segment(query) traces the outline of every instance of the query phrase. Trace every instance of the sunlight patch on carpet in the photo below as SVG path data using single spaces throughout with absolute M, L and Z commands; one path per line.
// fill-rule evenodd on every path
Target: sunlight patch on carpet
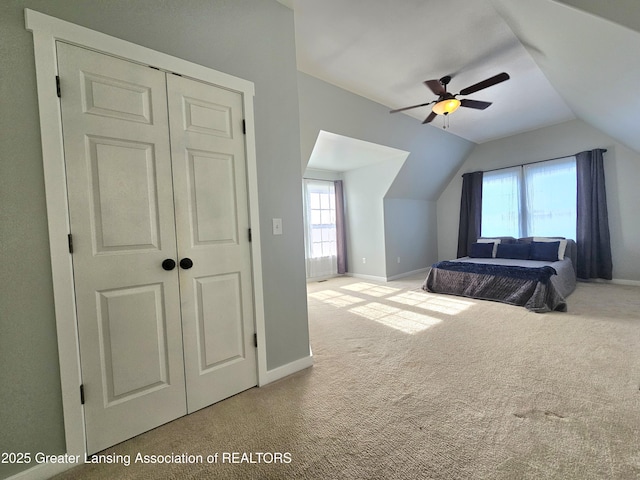
M 408 291 L 410 292 L 404 292 L 398 295 L 388 298 L 388 300 L 402 304 L 412 306 L 418 308 L 450 315 L 456 315 L 466 310 L 475 304 L 474 302 L 455 298 L 446 298 L 427 295 L 424 293 Z
M 364 299 L 341 293 L 334 290 L 324 290 L 322 291 L 309 294 L 309 298 L 310 297 L 328 304 L 332 305 L 336 307 L 347 307 L 357 303 L 364 302 Z
M 374 297 L 381 297 L 392 294 L 397 292 L 402 289 L 382 286 L 364 282 L 359 282 L 344 286 L 341 287 L 341 288 L 352 291 L 365 294 Z
M 349 310 L 352 313 L 408 334 L 414 334 L 425 330 L 441 322 L 440 319 L 432 317 L 422 314 L 405 310 L 376 302 L 370 302 L 365 305 L 354 307 Z

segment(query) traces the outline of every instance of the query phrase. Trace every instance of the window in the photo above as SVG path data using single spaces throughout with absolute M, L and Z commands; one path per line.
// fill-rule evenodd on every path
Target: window
M 337 250 L 336 217 L 335 187 L 333 182 L 316 180 L 304 180 L 305 220 L 305 238 L 307 269 L 307 277 L 312 278 L 337 274 Z
M 507 169 L 484 173 L 482 189 L 482 236 L 490 237 L 507 236 L 520 237 L 521 228 L 520 223 L 521 187 L 521 166 Z
M 487 172 L 483 176 L 482 211 L 482 236 L 511 236 L 515 237 L 536 236 L 560 236 L 575 239 L 576 233 L 576 213 L 577 193 L 575 156 L 560 159 Z
M 526 236 L 562 236 L 575 239 L 576 233 L 577 198 L 577 184 L 575 156 L 568 159 L 562 159 L 527 165 L 523 167 L 526 195 Z
M 323 182 L 321 183 L 313 183 L 308 186 L 310 220 L 311 246 L 311 258 L 327 257 L 336 255 L 336 226 L 335 195 L 333 183 Z

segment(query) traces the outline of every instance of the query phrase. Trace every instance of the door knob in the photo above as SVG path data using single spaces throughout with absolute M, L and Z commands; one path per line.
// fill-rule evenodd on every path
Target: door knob
M 165 259 L 162 263 L 162 268 L 165 270 L 169 271 L 174 269 L 176 265 L 176 262 L 172 259 Z
M 189 269 L 193 266 L 193 262 L 190 258 L 186 257 L 182 259 L 181 259 L 179 264 L 182 269 Z

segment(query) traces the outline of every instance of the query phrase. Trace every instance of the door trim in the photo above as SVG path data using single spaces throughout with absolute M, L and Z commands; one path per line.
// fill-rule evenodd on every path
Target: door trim
M 255 325 L 258 340 L 257 359 L 258 386 L 269 383 L 266 358 L 263 285 L 258 200 L 258 187 L 253 98 L 255 91 L 253 83 L 215 70 L 58 19 L 29 9 L 25 9 L 25 28 L 33 33 L 46 201 L 60 370 L 66 448 L 67 454 L 85 456 L 86 450 L 83 409 L 80 400 L 79 388 L 81 383 L 80 363 L 72 263 L 68 248 L 69 220 L 60 104 L 57 97 L 55 77 L 58 73 L 57 64 L 56 41 L 63 41 L 137 63 L 151 66 L 242 93 L 246 132 L 245 139 L 250 219 L 252 234 L 251 246 Z

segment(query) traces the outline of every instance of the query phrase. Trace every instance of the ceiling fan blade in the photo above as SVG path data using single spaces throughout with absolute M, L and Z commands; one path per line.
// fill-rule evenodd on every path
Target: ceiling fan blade
M 422 122 L 424 124 L 429 123 L 437 117 L 437 115 L 435 112 L 431 112 L 427 118 Z
M 463 107 L 471 108 L 474 109 L 483 110 L 489 107 L 492 103 L 492 102 L 479 101 L 475 100 L 467 99 L 462 99 L 460 105 Z
M 459 95 L 468 95 L 489 87 L 493 86 L 497 84 L 506 81 L 511 77 L 506 73 L 504 72 L 499 74 L 480 82 L 466 88 L 460 91 Z
M 439 96 L 445 93 L 446 93 L 446 91 L 445 87 L 441 84 L 439 80 L 428 80 L 424 81 L 424 83 L 434 94 Z
M 395 113 L 411 109 L 416 108 L 417 108 L 429 105 L 435 102 L 436 101 L 432 101 L 430 102 L 421 104 L 405 107 L 399 109 L 391 110 L 390 113 Z

